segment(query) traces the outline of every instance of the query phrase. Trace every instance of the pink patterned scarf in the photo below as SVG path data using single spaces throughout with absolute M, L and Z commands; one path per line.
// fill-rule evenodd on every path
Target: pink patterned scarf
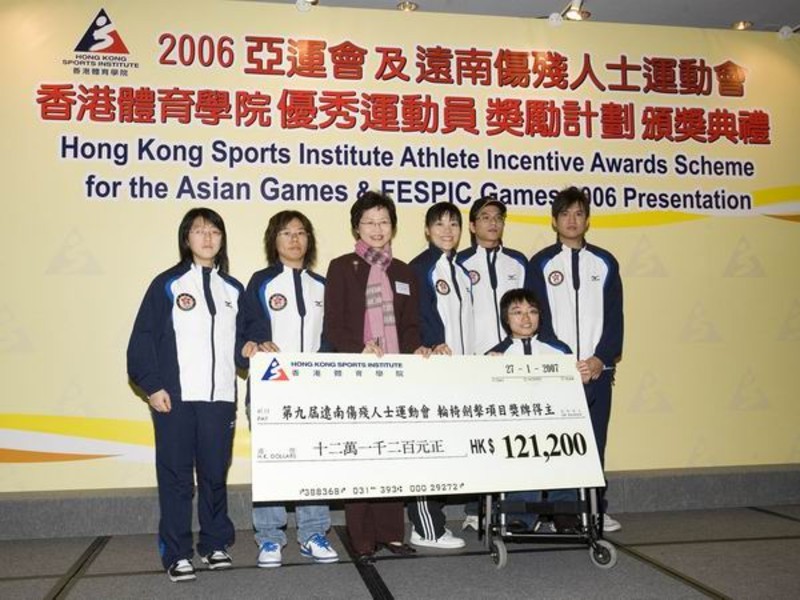
M 374 340 L 386 353 L 400 353 L 395 317 L 391 284 L 386 272 L 392 261 L 391 246 L 387 245 L 383 251 L 370 247 L 362 240 L 358 240 L 355 247 L 356 254 L 365 260 L 371 266 L 366 289 L 366 307 L 364 325 L 364 343 Z

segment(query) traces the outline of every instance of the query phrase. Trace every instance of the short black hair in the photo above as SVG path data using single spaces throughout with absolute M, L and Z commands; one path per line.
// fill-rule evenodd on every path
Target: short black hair
M 221 273 L 228 273 L 229 263 L 227 252 L 227 237 L 224 222 L 221 216 L 216 212 L 211 209 L 203 207 L 197 207 L 189 210 L 184 216 L 179 226 L 178 233 L 178 242 L 180 258 L 182 262 L 193 262 L 193 255 L 188 240 L 189 235 L 195 220 L 199 218 L 219 229 L 222 234 L 220 250 L 214 258 L 214 262 Z
M 497 207 L 500 211 L 501 215 L 505 216 L 507 212 L 507 207 L 494 196 L 485 196 L 475 201 L 470 209 L 469 216 L 469 221 L 474 224 L 481 209 L 487 205 L 492 205 Z
M 574 186 L 570 186 L 558 192 L 551 206 L 551 213 L 553 218 L 557 217 L 561 212 L 569 208 L 575 204 L 580 204 L 587 218 L 590 216 L 590 203 L 584 191 Z
M 315 265 L 317 253 L 315 236 L 313 226 L 309 219 L 301 212 L 293 210 L 285 210 L 277 213 L 270 218 L 264 234 L 264 246 L 267 262 L 271 266 L 280 262 L 277 249 L 277 237 L 280 231 L 286 228 L 291 221 L 295 219 L 300 221 L 307 234 L 308 243 L 306 252 L 303 261 L 304 268 L 310 268 Z
M 500 311 L 501 323 L 508 336 L 511 335 L 508 316 L 511 305 L 519 303 L 526 302 L 538 310 L 542 310 L 535 295 L 531 290 L 524 288 L 517 288 L 508 291 L 503 294 L 500 303 Z
M 457 222 L 460 227 L 462 226 L 462 217 L 460 212 L 456 206 L 447 202 L 440 202 L 431 206 L 426 213 L 425 218 L 425 226 L 430 227 L 444 216 L 449 215 Z
M 364 212 L 374 208 L 385 208 L 389 214 L 392 227 L 392 234 L 396 233 L 397 225 L 397 216 L 394 202 L 389 196 L 373 191 L 367 191 L 359 196 L 350 209 L 351 225 L 354 236 L 357 238 L 357 229 Z

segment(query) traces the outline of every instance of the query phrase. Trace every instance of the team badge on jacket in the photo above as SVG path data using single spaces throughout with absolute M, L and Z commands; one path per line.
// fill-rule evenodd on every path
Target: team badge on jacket
M 479 272 L 474 270 L 470 270 L 468 274 L 471 281 L 472 285 L 477 285 L 481 279 L 480 274 Z
M 284 295 L 279 293 L 276 293 L 269 297 L 269 305 L 272 310 L 277 311 L 283 310 L 287 305 L 287 299 Z
M 185 311 L 189 311 L 195 308 L 196 304 L 195 298 L 191 295 L 187 293 L 182 293 L 177 296 L 176 300 L 176 304 L 181 310 Z
M 548 276 L 548 281 L 551 285 L 556 286 L 560 285 L 564 280 L 564 274 L 560 271 L 552 271 Z
M 447 295 L 450 291 L 450 287 L 446 281 L 442 279 L 436 280 L 436 290 L 439 294 L 443 295 Z

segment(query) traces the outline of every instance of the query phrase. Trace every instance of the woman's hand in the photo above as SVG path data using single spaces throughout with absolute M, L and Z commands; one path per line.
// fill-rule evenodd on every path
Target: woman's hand
M 276 353 L 280 351 L 277 345 L 270 341 L 259 343 L 252 341 L 248 341 L 243 345 L 241 352 L 242 356 L 246 358 L 251 358 L 258 352 L 263 352 Z
M 437 345 L 432 348 L 432 354 L 437 355 L 444 355 L 451 356 L 453 353 L 450 347 L 446 343 L 442 343 Z
M 419 355 L 425 357 L 423 358 L 427 358 L 431 355 L 432 351 L 431 348 L 429 348 L 425 346 L 420 346 L 412 353 L 415 355 Z
M 384 353 L 380 345 L 377 340 L 369 340 L 365 345 L 362 353 L 369 354 L 375 354 L 378 358 L 382 357 Z
M 161 389 L 148 396 L 148 402 L 155 412 L 166 413 L 171 412 L 171 402 L 169 394 L 163 389 Z

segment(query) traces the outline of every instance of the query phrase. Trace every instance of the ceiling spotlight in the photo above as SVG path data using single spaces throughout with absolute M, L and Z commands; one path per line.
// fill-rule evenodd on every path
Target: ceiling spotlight
M 318 0 L 296 0 L 295 5 L 296 9 L 300 12 L 304 13 L 310 11 L 313 6 L 318 4 Z
M 566 19 L 569 21 L 584 21 L 593 15 L 591 13 L 583 8 L 583 0 L 570 0 L 570 2 L 561 14 Z
M 397 5 L 397 9 L 404 12 L 412 12 L 418 10 L 419 6 L 416 2 L 410 1 L 400 1 Z
M 569 4 L 562 13 L 562 16 L 566 19 L 572 21 L 580 21 L 588 19 L 591 15 L 589 11 L 582 8 L 583 0 L 571 0 Z
M 753 23 L 749 21 L 745 20 L 741 20 L 733 23 L 731 27 L 735 30 L 742 31 L 752 29 Z

